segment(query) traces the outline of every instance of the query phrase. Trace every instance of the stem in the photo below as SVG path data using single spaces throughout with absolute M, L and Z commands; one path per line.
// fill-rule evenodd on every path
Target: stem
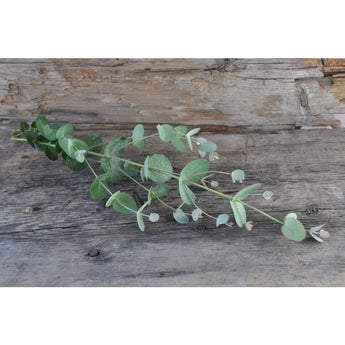
M 245 206 L 254 210 L 261 214 L 278 223 L 284 225 L 284 223 L 277 219 L 273 217 L 251 205 L 246 203 L 246 202 L 240 200 L 236 200 L 236 201 L 241 203 Z

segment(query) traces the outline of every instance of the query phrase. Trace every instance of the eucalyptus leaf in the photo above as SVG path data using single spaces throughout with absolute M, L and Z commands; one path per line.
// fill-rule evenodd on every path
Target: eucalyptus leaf
M 301 222 L 300 222 L 296 219 L 293 217 L 286 217 L 284 221 L 284 225 L 282 225 L 281 230 L 284 236 L 291 240 L 300 242 L 300 241 L 304 240 L 306 236 L 306 232 Z
M 197 182 L 204 178 L 206 174 L 209 169 L 209 163 L 207 160 L 203 159 L 198 159 L 190 162 L 183 168 L 180 174 L 180 180 L 185 181 L 183 180 L 188 180 L 193 182 Z
M 253 193 L 262 186 L 260 185 L 262 184 L 258 183 L 246 187 L 235 194 L 234 199 L 237 200 L 242 200 L 246 198 L 248 196 Z
M 205 141 L 207 142 L 198 146 L 198 150 L 205 152 L 213 152 L 217 150 L 217 145 L 214 143 L 210 141 Z
M 297 219 L 297 214 L 295 213 L 290 213 L 286 215 L 285 218 L 285 219 L 290 217 L 296 219 Z
M 188 129 L 187 126 L 177 126 L 174 128 L 176 135 L 176 137 L 180 138 L 187 133 Z
M 56 139 L 56 132 L 48 125 L 50 124 L 46 124 L 43 126 L 43 130 L 41 132 L 48 140 L 53 141 Z
M 35 120 L 35 124 L 36 128 L 40 131 L 39 132 L 43 133 L 44 131 L 44 126 L 49 124 L 47 123 L 49 123 L 47 119 L 44 115 L 38 115 Z
M 153 181 L 158 183 L 165 182 L 171 179 L 171 175 L 173 171 L 172 165 L 171 164 L 168 158 L 163 155 L 159 154 L 154 154 L 148 158 L 148 170 L 147 177 Z M 161 171 L 157 171 L 152 169 L 162 170 Z
M 182 152 L 186 152 L 186 149 L 183 143 L 180 138 L 177 137 L 172 140 L 172 143 L 176 149 Z
M 56 131 L 60 128 L 65 125 L 64 123 L 60 123 L 56 122 L 58 123 L 53 123 L 51 124 L 51 128 L 55 131 Z
M 140 230 L 143 231 L 145 230 L 145 225 L 142 214 L 139 212 L 136 213 L 137 218 L 137 222 Z
M 173 211 L 173 216 L 176 221 L 177 222 L 181 224 L 185 224 L 189 223 L 189 219 L 187 215 L 179 208 Z
M 246 212 L 244 206 L 239 202 L 234 201 L 230 201 L 230 203 L 232 210 L 233 211 L 236 223 L 239 227 L 243 227 L 245 225 L 246 221 Z
M 141 139 L 144 137 L 144 128 L 142 124 L 137 124 L 134 129 L 132 133 L 133 146 L 140 148 L 144 147 L 145 145 L 145 140 Z
M 164 196 L 164 195 L 168 194 L 169 190 L 169 186 L 166 184 L 159 184 L 150 188 L 149 194 L 153 199 L 159 197 L 159 198 Z
M 245 174 L 243 170 L 239 169 L 235 170 L 231 173 L 232 179 L 234 183 L 238 181 L 241 182 L 244 180 L 245 176 Z
M 222 214 L 218 216 L 216 220 L 216 226 L 218 227 L 219 225 L 226 224 L 229 220 L 229 215 L 225 214 Z
M 164 124 L 162 125 L 157 125 L 158 132 L 161 140 L 165 142 L 169 142 L 173 140 L 176 136 L 175 130 L 174 127 L 168 124 Z
M 57 130 L 56 134 L 56 138 L 59 139 L 65 137 L 70 137 L 73 131 L 73 126 L 69 124 L 67 124 L 62 126 Z
M 75 159 L 75 152 L 77 151 L 84 150 L 85 152 L 89 149 L 88 148 L 87 144 L 83 141 L 78 139 L 72 138 L 68 138 L 67 141 L 67 147 L 68 151 L 67 153 L 71 158 Z
M 95 179 L 92 183 L 90 187 L 90 191 L 91 195 L 94 200 L 103 200 L 109 194 L 108 189 L 107 191 L 108 186 L 106 182 L 107 175 L 105 174 L 106 175 L 101 175 L 96 178 Z
M 83 163 L 79 163 L 76 159 L 72 159 L 71 157 L 67 156 L 65 158 L 67 167 L 71 170 L 74 171 L 80 171 L 86 168 L 87 167 L 87 163 L 84 161 Z
M 91 151 L 98 153 L 102 152 L 103 146 L 103 142 L 102 138 L 98 135 L 94 134 L 92 134 L 83 138 L 82 141 L 86 143 Z
M 20 124 L 20 129 L 23 133 L 29 130 L 29 124 L 27 122 L 21 121 Z
M 144 162 L 144 165 L 142 170 L 143 174 L 145 180 L 148 180 L 149 170 L 149 160 L 150 156 L 147 156 Z
M 120 194 L 120 191 L 117 191 L 117 192 L 111 195 L 107 201 L 105 205 L 105 207 L 109 207 L 112 206 L 118 194 Z
M 182 201 L 187 204 L 193 204 L 196 198 L 195 195 L 186 184 L 181 181 L 181 179 L 179 179 L 179 191 Z
M 126 137 L 120 137 L 113 140 L 106 145 L 104 152 L 105 155 L 109 157 L 110 156 L 118 156 L 122 154 L 126 151 L 126 146 L 128 142 L 128 138 Z
M 129 176 L 133 177 L 138 175 L 139 173 L 139 171 L 137 167 L 133 164 L 132 164 L 128 161 L 126 161 L 123 165 L 123 169 Z
M 53 161 L 57 160 L 58 159 L 58 155 L 55 149 L 55 148 L 49 146 L 45 146 L 44 144 L 43 149 L 43 150 L 48 159 L 49 159 Z
M 191 130 L 185 135 L 189 137 L 190 137 L 196 134 L 200 131 L 201 128 L 195 128 Z
M 137 206 L 133 197 L 126 193 L 119 192 L 116 196 L 112 205 L 113 205 L 114 209 L 120 213 L 125 214 L 132 214 L 137 212 Z
M 317 232 L 321 230 L 322 228 L 323 230 L 323 227 L 327 224 L 321 224 L 323 225 L 316 226 L 310 229 L 310 232 Z
M 119 161 L 114 158 L 108 158 L 104 157 L 100 160 L 101 166 L 101 167 L 105 173 L 107 173 L 110 184 L 111 183 L 115 184 L 121 181 L 124 175 L 120 170 L 118 167 L 121 167 L 121 161 Z

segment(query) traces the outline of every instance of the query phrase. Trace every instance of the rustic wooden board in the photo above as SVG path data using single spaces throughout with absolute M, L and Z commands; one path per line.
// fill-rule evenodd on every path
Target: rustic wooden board
M 0 112 L 1 124 L 0 179 L 1 183 L 0 234 L 0 286 L 345 286 L 344 221 L 344 165 L 345 136 L 343 128 L 302 130 L 300 126 L 339 126 L 333 115 L 344 114 L 343 78 L 343 60 L 252 59 L 208 60 L 107 60 L 0 60 Z M 212 221 L 204 220 L 183 226 L 173 222 L 172 215 L 158 205 L 153 206 L 161 215 L 161 222 L 148 224 L 145 234 L 137 229 L 135 217 L 117 214 L 113 209 L 104 209 L 104 202 L 92 201 L 88 189 L 93 176 L 87 171 L 73 173 L 66 168 L 63 161 L 51 162 L 25 144 L 10 142 L 11 131 L 23 119 L 33 119 L 37 113 L 43 113 L 53 120 L 74 122 L 79 137 L 95 132 L 107 138 L 129 133 L 134 124 L 141 122 L 151 129 L 158 123 L 168 122 L 202 126 L 204 135 L 218 143 L 221 160 L 213 165 L 221 170 L 245 169 L 247 176 L 246 184 L 261 182 L 275 194 L 272 200 L 266 201 L 259 197 L 251 197 L 252 202 L 277 218 L 283 218 L 287 212 L 296 212 L 307 227 L 325 222 L 333 236 L 321 246 L 312 239 L 296 244 L 281 236 L 279 226 L 253 212 L 247 212 L 256 225 L 252 232 L 235 228 L 216 228 Z M 176 171 L 196 156 L 192 153 L 180 154 L 168 145 L 155 141 L 155 149 L 172 159 Z M 227 212 L 229 208 L 226 202 L 201 191 L 199 195 L 201 204 L 208 205 L 211 213 Z M 219 178 L 221 190 L 231 194 L 241 187 L 224 178 Z M 123 191 L 144 197 L 132 184 L 124 182 L 118 187 Z M 140 151 L 131 149 L 127 155 L 140 161 L 149 153 L 146 148 Z M 166 201 L 177 206 L 179 201 L 172 195 Z M 177 196 L 176 186 L 171 182 L 172 193 Z

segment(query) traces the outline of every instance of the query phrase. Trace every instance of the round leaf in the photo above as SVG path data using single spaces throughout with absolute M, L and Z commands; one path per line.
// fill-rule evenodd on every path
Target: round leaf
M 103 142 L 102 138 L 99 135 L 93 134 L 83 138 L 82 141 L 86 143 L 91 151 L 99 153 L 102 151 L 103 147 Z
M 91 195 L 94 200 L 103 200 L 109 193 L 107 189 L 108 187 L 107 182 L 106 184 L 105 179 L 108 177 L 105 175 L 100 175 L 93 181 L 90 187 L 90 191 Z
M 124 175 L 123 174 L 119 169 L 118 166 L 122 167 L 121 166 L 121 162 L 117 160 L 114 158 L 109 158 L 103 157 L 100 161 L 102 170 L 107 173 L 110 184 L 111 183 L 115 184 L 121 181 Z
M 56 134 L 56 138 L 59 139 L 63 137 L 67 137 L 71 136 L 71 135 L 73 131 L 73 126 L 69 124 L 67 124 L 62 126 L 57 130 Z
M 142 139 L 144 135 L 144 128 L 142 124 L 137 124 L 134 129 L 132 133 L 133 146 L 140 148 L 145 146 L 145 141 L 143 140 Z
M 190 162 L 183 168 L 180 174 L 180 180 L 183 181 L 187 179 L 188 180 L 193 182 L 197 182 L 204 178 L 206 174 L 209 169 L 209 163 L 207 160 L 203 159 L 198 159 Z
M 282 225 L 281 230 L 284 236 L 291 240 L 298 241 L 298 242 L 304 240 L 306 236 L 306 232 L 302 224 L 298 220 L 293 217 L 286 217 L 284 221 L 284 225 Z
M 189 221 L 189 219 L 187 215 L 180 209 L 176 209 L 173 213 L 174 218 L 178 223 L 183 224 L 187 224 Z
M 225 214 L 222 214 L 218 216 L 216 222 L 216 226 L 218 227 L 220 225 L 227 223 L 229 220 L 229 215 Z
M 240 182 L 244 180 L 245 176 L 245 174 L 243 170 L 239 169 L 238 169 L 236 170 L 235 170 L 231 173 L 232 179 L 234 183 L 237 181 L 239 181 Z
M 127 193 L 123 193 L 119 192 L 116 196 L 112 205 L 113 205 L 114 209 L 119 212 L 125 214 L 132 214 L 137 212 L 137 206 L 134 199 L 129 195 Z
M 217 145 L 214 143 L 210 141 L 206 141 L 206 143 L 204 143 L 198 146 L 198 150 L 202 151 L 203 152 L 213 152 L 217 150 Z
M 179 179 L 179 191 L 182 201 L 187 204 L 193 204 L 196 198 L 194 193 L 190 190 L 188 186 Z
M 157 125 L 157 127 L 159 134 L 161 140 L 165 142 L 169 142 L 173 140 L 176 136 L 175 130 L 174 127 L 168 124 L 165 124 L 161 125 Z
M 119 137 L 109 142 L 105 148 L 104 153 L 107 156 L 115 155 L 120 155 L 124 153 L 126 149 L 126 145 L 128 142 L 128 141 L 127 137 Z
M 154 154 L 148 158 L 148 178 L 155 182 L 162 183 L 160 182 L 165 182 L 171 179 L 171 174 L 173 170 L 172 166 L 168 158 L 163 155 L 159 154 Z M 162 170 L 162 171 L 151 170 L 153 169 Z
M 169 192 L 169 186 L 166 184 L 160 184 L 152 187 L 151 188 L 149 193 L 152 198 L 156 198 L 159 197 L 159 198 L 165 195 Z

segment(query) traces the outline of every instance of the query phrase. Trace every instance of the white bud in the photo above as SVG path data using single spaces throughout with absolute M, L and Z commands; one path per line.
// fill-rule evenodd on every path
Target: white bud
M 268 200 L 272 197 L 273 193 L 272 191 L 266 191 L 261 195 L 265 198 L 264 199 Z
M 320 237 L 326 239 L 330 237 L 330 233 L 329 232 L 324 230 L 320 230 L 320 234 L 319 232 Z
M 211 181 L 210 185 L 212 186 L 210 187 L 218 187 L 219 185 L 220 184 L 216 181 Z
M 149 218 L 150 221 L 153 222 L 157 222 L 159 219 L 159 214 L 155 213 L 150 213 Z

